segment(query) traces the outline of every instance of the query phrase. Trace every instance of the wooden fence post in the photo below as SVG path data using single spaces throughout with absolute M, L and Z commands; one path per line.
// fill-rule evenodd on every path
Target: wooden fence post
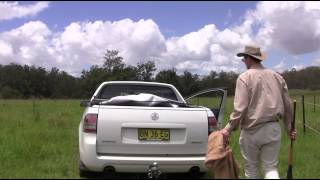
M 302 95 L 302 107 L 303 121 L 303 127 L 304 135 L 306 131 L 305 126 L 305 108 L 304 103 L 305 105 L 304 100 L 304 95 Z

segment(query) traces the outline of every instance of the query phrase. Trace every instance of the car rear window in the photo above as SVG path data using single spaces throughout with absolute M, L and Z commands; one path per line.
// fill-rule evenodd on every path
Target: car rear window
M 106 84 L 101 90 L 98 95 L 99 100 L 100 99 L 109 99 L 116 96 L 133 95 L 143 93 L 153 94 L 161 97 L 178 101 L 178 100 L 174 92 L 171 88 L 167 87 L 160 86 L 144 85 L 137 85 L 117 84 Z

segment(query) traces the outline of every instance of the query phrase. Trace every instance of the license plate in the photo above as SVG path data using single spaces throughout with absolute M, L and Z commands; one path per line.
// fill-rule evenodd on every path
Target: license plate
M 138 138 L 139 140 L 152 141 L 169 141 L 170 139 L 170 130 L 168 129 L 138 129 Z

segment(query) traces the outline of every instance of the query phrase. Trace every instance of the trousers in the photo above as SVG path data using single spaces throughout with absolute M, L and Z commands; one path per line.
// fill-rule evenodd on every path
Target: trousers
M 281 125 L 277 122 L 269 122 L 271 123 L 266 123 L 258 129 L 253 131 L 247 130 L 242 130 L 240 135 L 239 142 L 241 153 L 245 161 L 245 174 L 246 178 L 253 179 L 259 179 L 258 168 L 260 161 L 262 166 L 265 179 L 279 179 L 279 175 L 277 165 L 278 167 L 278 162 L 281 140 Z

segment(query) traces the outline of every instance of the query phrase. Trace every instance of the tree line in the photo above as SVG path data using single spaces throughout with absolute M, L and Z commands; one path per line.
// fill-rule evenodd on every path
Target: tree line
M 201 90 L 217 87 L 224 87 L 228 89 L 228 95 L 234 95 L 236 80 L 239 74 L 232 72 L 219 72 L 211 71 L 209 74 L 202 77 L 185 70 L 180 76 L 175 68 L 162 70 L 155 74 L 156 68 L 154 61 L 148 61 L 143 63 L 139 63 L 135 66 L 125 64 L 122 58 L 117 50 L 108 50 L 104 55 L 104 62 L 102 66 L 93 65 L 87 70 L 82 71 L 80 77 L 75 77 L 64 71 L 60 71 L 57 67 L 48 71 L 42 67 L 38 67 L 25 65 L 24 66 L 12 63 L 8 65 L 0 65 L 0 98 L 5 99 L 16 98 L 82 98 L 86 99 L 90 98 L 98 86 L 105 81 L 147 81 L 160 82 L 172 84 L 180 91 L 182 95 L 186 97 Z M 320 74 L 320 67 L 309 67 L 298 71 L 294 69 L 283 72 L 282 75 L 287 82 L 289 89 L 320 89 Z

